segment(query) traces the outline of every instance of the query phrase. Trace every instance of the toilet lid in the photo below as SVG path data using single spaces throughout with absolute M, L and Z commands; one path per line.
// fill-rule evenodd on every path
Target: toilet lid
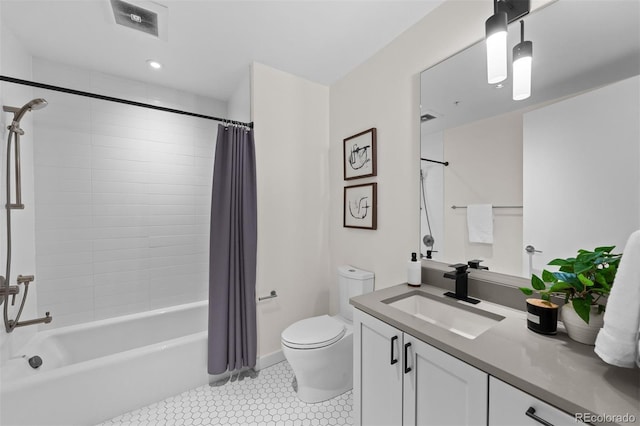
M 345 325 L 341 322 L 327 315 L 323 315 L 298 321 L 284 330 L 281 335 L 282 343 L 289 347 L 299 349 L 312 349 L 327 346 L 337 341 L 344 336 L 346 329 Z

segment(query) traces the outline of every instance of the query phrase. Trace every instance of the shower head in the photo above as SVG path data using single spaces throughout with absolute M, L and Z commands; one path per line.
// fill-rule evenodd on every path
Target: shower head
M 45 99 L 41 98 L 37 98 L 32 100 L 26 104 L 19 110 L 15 113 L 13 122 L 19 122 L 27 111 L 36 110 L 42 109 L 48 105 L 48 103 Z
M 41 98 L 36 98 L 28 103 L 27 105 L 30 105 L 31 110 L 38 110 L 43 108 L 47 106 L 49 104 L 48 103 L 45 99 Z
M 428 234 L 423 236 L 423 243 L 428 247 L 429 247 L 433 248 L 435 241 L 435 240 L 432 235 L 431 235 Z
M 45 107 L 49 104 L 45 99 L 41 98 L 37 98 L 32 100 L 19 109 L 15 107 L 4 106 L 3 110 L 7 112 L 13 112 L 14 116 L 11 125 L 7 128 L 11 131 L 16 132 L 21 132 L 19 125 L 20 121 L 27 112 L 33 110 L 38 110 Z

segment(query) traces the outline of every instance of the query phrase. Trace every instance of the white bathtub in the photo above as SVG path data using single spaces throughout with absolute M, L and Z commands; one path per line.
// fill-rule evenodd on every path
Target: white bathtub
M 3 362 L 1 367 L 0 402 L 0 425 L 92 425 L 179 393 L 208 383 L 211 378 L 207 373 L 207 301 L 202 301 L 163 309 L 40 332 L 21 350 L 19 355 Z M 36 370 L 30 367 L 27 359 L 35 355 L 42 357 L 43 365 Z

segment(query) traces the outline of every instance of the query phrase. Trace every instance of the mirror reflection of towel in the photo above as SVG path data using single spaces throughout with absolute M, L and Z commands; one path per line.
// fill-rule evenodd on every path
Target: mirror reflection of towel
M 469 242 L 474 243 L 480 243 L 493 244 L 493 206 L 490 204 L 472 204 L 467 206 L 467 221 L 469 237 Z

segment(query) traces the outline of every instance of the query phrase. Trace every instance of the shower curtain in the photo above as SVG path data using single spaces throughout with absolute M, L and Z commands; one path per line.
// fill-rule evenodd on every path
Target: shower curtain
M 255 366 L 257 347 L 255 286 L 256 278 L 257 224 L 257 206 L 254 131 L 241 127 L 221 125 L 218 130 L 213 179 L 210 234 L 208 356 L 208 374 L 218 374 Z

